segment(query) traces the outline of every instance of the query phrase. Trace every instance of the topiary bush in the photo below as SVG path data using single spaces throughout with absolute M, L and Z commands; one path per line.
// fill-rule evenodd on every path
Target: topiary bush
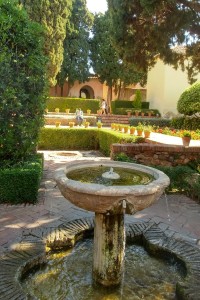
M 140 90 L 137 90 L 135 96 L 133 103 L 133 107 L 136 109 L 141 109 L 142 107 L 142 95 Z
M 186 115 L 192 115 L 197 113 L 200 112 L 200 82 L 197 82 L 183 92 L 180 97 L 177 104 L 177 109 L 179 113 Z
M 43 118 L 46 96 L 45 98 L 46 84 L 46 65 L 47 61 L 43 49 L 43 29 L 38 23 L 34 23 L 30 21 L 25 11 L 19 6 L 17 1 L 0 0 L 0 79 L 0 161 L 10 159 L 14 162 L 24 159 L 28 155 L 35 150 L 39 131 L 43 123 Z

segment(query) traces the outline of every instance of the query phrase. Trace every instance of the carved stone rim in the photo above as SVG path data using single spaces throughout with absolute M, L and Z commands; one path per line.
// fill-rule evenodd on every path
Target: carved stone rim
M 163 190 L 169 185 L 170 181 L 168 176 L 161 171 L 150 167 L 137 164 L 133 163 L 119 162 L 115 161 L 101 160 L 95 161 L 82 160 L 80 161 L 68 162 L 65 168 L 60 168 L 55 171 L 55 180 L 57 184 L 70 189 L 74 191 L 78 191 L 79 193 L 83 193 L 99 195 L 113 195 L 113 194 L 122 196 L 127 194 L 142 195 L 147 195 L 152 194 L 159 190 Z M 91 167 L 97 166 L 102 165 L 110 167 L 120 167 L 126 169 L 130 169 L 143 172 L 152 175 L 155 179 L 146 185 L 141 185 L 119 186 L 106 186 L 102 184 L 85 183 L 79 182 L 81 181 L 72 180 L 67 177 L 67 173 L 74 170 Z

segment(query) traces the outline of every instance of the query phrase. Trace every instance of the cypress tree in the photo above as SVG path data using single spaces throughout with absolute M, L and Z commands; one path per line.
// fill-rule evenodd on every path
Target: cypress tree
M 30 19 L 35 21 L 43 25 L 45 29 L 45 52 L 49 59 L 48 72 L 48 76 L 50 85 L 53 86 L 56 84 L 56 76 L 60 70 L 63 59 L 63 42 L 66 35 L 66 23 L 69 17 L 71 8 L 71 0 L 33 0 L 19 0 L 23 4 L 29 15 Z
M 111 20 L 109 14 L 105 13 L 106 14 L 99 14 L 95 15 L 95 16 L 91 40 L 91 63 L 94 70 L 98 75 L 101 82 L 103 83 L 105 82 L 109 88 L 109 96 L 110 96 L 108 100 L 112 101 L 112 88 L 115 87 L 117 91 L 120 96 L 121 89 L 126 87 L 128 85 L 139 82 L 146 83 L 146 74 L 142 72 L 138 72 L 133 64 L 126 63 L 125 61 L 121 60 L 116 50 L 112 44 L 112 37 L 110 29 L 111 27 Z
M 90 48 L 89 39 L 90 30 L 93 22 L 93 16 L 88 10 L 86 6 L 86 0 L 73 0 L 72 5 L 72 13 L 66 25 L 66 30 L 67 34 L 64 43 L 64 59 L 62 64 L 61 71 L 57 76 L 58 84 L 62 87 L 67 78 L 69 86 L 68 93 L 69 95 L 70 88 L 74 83 L 77 79 L 80 82 L 84 82 L 88 80 L 89 74 L 89 52 Z

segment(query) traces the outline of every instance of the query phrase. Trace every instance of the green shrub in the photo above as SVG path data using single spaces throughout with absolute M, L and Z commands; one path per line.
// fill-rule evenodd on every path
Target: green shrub
M 127 134 L 123 134 L 119 132 L 112 131 L 104 129 L 102 129 L 99 133 L 99 146 L 101 151 L 107 156 L 111 155 L 110 154 L 110 148 L 113 143 L 135 143 L 144 142 L 144 138 L 139 137 L 135 136 L 131 136 Z
M 69 108 L 71 113 L 75 113 L 75 112 L 77 108 L 81 108 L 85 114 L 87 111 L 87 109 L 90 109 L 92 113 L 96 113 L 97 111 L 100 107 L 100 100 L 94 99 L 73 98 L 60 97 L 50 97 L 47 101 L 47 107 L 50 112 L 54 112 L 56 107 L 60 109 L 60 112 L 65 112 L 66 108 Z
M 115 110 L 115 114 L 118 115 L 127 115 L 127 109 L 128 108 L 116 108 Z M 147 117 L 148 113 L 149 112 L 153 112 L 154 115 L 159 114 L 159 111 L 155 109 L 156 110 L 150 109 L 152 110 L 148 109 L 141 109 L 141 112 L 144 112 Z M 131 109 L 128 109 L 129 110 L 133 113 L 134 113 L 135 109 L 131 108 L 133 109 L 129 108 Z
M 195 83 L 190 87 L 183 92 L 180 97 L 177 103 L 177 109 L 179 113 L 186 115 L 192 115 L 196 113 L 200 112 L 200 82 L 196 82 L 198 83 Z
M 43 150 L 83 150 L 98 149 L 98 129 L 86 128 L 42 128 L 40 133 L 38 147 Z
M 151 166 L 153 167 L 164 172 L 170 179 L 170 184 L 168 188 L 166 190 L 167 193 L 184 193 L 191 197 L 195 199 L 200 200 L 200 175 L 199 173 L 200 169 L 200 165 L 199 161 L 194 161 L 187 164 L 189 165 L 183 166 L 170 167 L 166 166 Z M 120 154 L 115 155 L 114 160 L 127 162 L 135 162 L 134 160 L 130 158 L 124 153 L 120 153 Z
M 177 118 L 173 118 L 171 121 L 171 127 L 175 128 L 176 129 L 183 129 L 192 130 L 196 130 L 200 128 L 200 118 L 196 117 L 181 117 Z
M 36 146 L 40 127 L 43 125 L 44 115 L 46 84 L 46 66 L 47 60 L 44 54 L 44 48 L 43 37 L 44 33 L 42 27 L 37 23 L 31 22 L 23 9 L 19 6 L 17 1 L 0 0 L 0 79 L 0 146 L 0 160 L 7 160 L 11 159 L 16 162 L 33 152 Z
M 110 156 L 110 147 L 112 143 L 133 142 L 137 143 L 138 142 L 144 142 L 144 138 L 139 137 L 135 136 L 131 136 L 128 134 L 124 134 L 117 132 L 104 129 L 92 128 L 69 128 L 65 129 L 61 128 L 42 128 L 41 130 L 39 142 L 38 147 L 42 150 L 83 150 L 100 149 L 105 155 Z
M 199 164 L 199 160 L 197 164 L 196 160 L 195 162 L 190 162 L 188 165 L 184 166 L 169 167 L 159 166 L 154 167 L 162 171 L 167 174 L 170 179 L 170 184 L 166 191 L 169 193 L 175 193 L 173 192 L 184 193 L 194 199 L 200 200 L 200 183 Z
M 37 201 L 38 193 L 38 189 L 40 185 L 41 175 L 42 177 L 43 161 L 43 156 L 40 154 L 28 158 L 25 161 L 9 167 L 6 165 L 1 167 L 0 172 L 0 183 L 1 181 L 0 190 L 0 203 L 10 203 L 14 204 L 19 203 L 34 203 Z
M 112 101 L 111 104 L 112 113 L 115 114 L 120 114 L 118 108 L 119 110 L 123 109 L 123 112 L 125 112 L 128 108 L 133 109 L 134 105 L 134 101 L 126 100 L 114 100 L 116 101 Z M 149 109 L 149 102 L 142 102 L 141 107 L 143 109 Z M 126 113 L 121 113 L 121 114 L 125 114 Z
M 116 155 L 115 155 L 114 159 L 115 161 L 130 162 L 137 163 L 137 161 L 136 160 L 131 158 L 124 153 L 122 152 L 120 153 Z
M 142 118 L 136 117 L 138 118 L 130 118 L 129 121 L 131 126 L 137 126 L 139 122 L 140 123 L 145 123 L 145 125 L 157 126 L 162 127 L 167 127 L 171 125 L 169 124 L 171 124 L 169 119 L 159 118 Z
M 135 96 L 133 103 L 133 107 L 136 109 L 141 109 L 142 107 L 142 95 L 140 90 L 137 90 Z
M 142 102 L 142 107 L 140 108 L 144 109 L 147 109 L 148 111 L 150 103 L 146 101 L 147 102 Z

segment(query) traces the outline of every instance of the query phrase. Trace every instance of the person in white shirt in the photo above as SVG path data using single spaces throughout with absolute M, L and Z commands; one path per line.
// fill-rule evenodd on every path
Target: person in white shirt
M 107 113 L 106 108 L 107 110 L 107 104 L 105 100 L 106 99 L 103 99 L 101 105 L 102 114 L 106 114 Z
M 83 110 L 82 112 L 81 108 L 77 109 L 76 110 L 76 115 L 77 125 L 81 126 L 83 121 Z

